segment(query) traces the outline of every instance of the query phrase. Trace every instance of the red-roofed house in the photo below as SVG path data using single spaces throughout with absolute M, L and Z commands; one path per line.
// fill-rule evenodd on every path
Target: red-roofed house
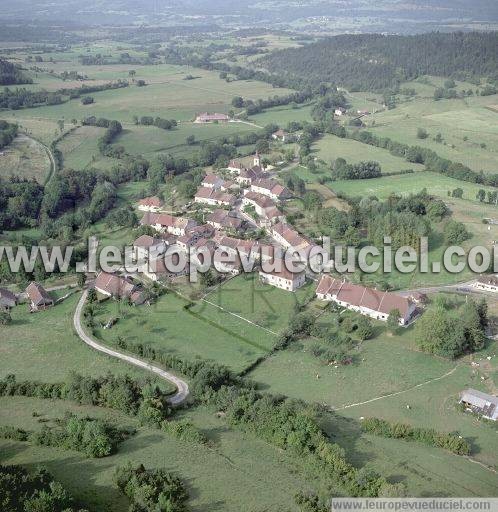
M 133 245 L 134 251 L 134 255 L 137 260 L 142 259 L 148 259 L 152 256 L 156 256 L 165 252 L 166 250 L 166 244 L 165 240 L 147 235 L 142 235 L 134 241 Z
M 404 326 L 409 324 L 416 314 L 416 306 L 409 298 L 390 292 L 377 290 L 358 285 L 324 274 L 321 278 L 318 286 L 316 292 L 317 297 L 322 300 L 335 302 L 340 305 L 349 309 L 378 320 L 387 321 L 389 315 L 391 311 L 397 309 L 400 314 L 400 325 Z
M 44 288 L 39 284 L 33 281 L 26 289 L 26 293 L 30 301 L 30 312 L 44 310 L 54 305 L 54 300 Z
M 155 196 L 148 197 L 141 199 L 138 203 L 138 209 L 142 211 L 153 212 L 158 212 L 162 209 L 163 204 L 159 197 Z
M 139 305 L 145 302 L 145 293 L 135 285 L 132 281 L 127 278 L 119 276 L 115 274 L 104 272 L 100 272 L 95 281 L 95 289 L 103 295 L 120 299 L 128 299 L 135 305 Z
M 194 197 L 194 202 L 211 205 L 212 206 L 231 206 L 235 203 L 236 199 L 233 195 L 227 193 L 219 192 L 212 188 L 204 187 L 200 186 Z
M 195 227 L 197 224 L 195 220 L 179 217 L 175 217 L 168 214 L 162 214 L 146 213 L 141 221 L 141 225 L 150 225 L 160 232 L 166 232 L 178 236 L 182 236 L 186 234 L 186 232 Z
M 251 182 L 251 191 L 253 191 L 267 196 L 271 198 L 276 201 L 288 199 L 292 197 L 291 192 L 285 187 L 279 183 L 275 180 L 271 179 L 258 179 Z
M 306 275 L 304 270 L 300 272 L 292 272 L 285 267 L 285 262 L 281 259 L 279 269 L 265 272 L 262 268 L 259 273 L 262 282 L 279 288 L 284 290 L 293 292 L 305 284 L 306 280 Z

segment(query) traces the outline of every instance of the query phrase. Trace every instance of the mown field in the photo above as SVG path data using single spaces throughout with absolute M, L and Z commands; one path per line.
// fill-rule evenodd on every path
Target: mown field
M 6 178 L 12 176 L 17 176 L 29 179 L 34 179 L 40 183 L 43 183 L 49 175 L 51 170 L 51 163 L 46 150 L 39 142 L 23 134 L 19 134 L 9 146 L 0 150 L 0 177 Z
M 106 323 L 110 317 L 119 319 L 114 328 L 107 330 L 99 329 L 97 333 L 103 340 L 112 343 L 120 336 L 130 342 L 143 343 L 166 351 L 181 358 L 211 360 L 229 367 L 237 372 L 241 371 L 270 350 L 275 341 L 273 335 L 264 329 L 222 312 L 208 303 L 200 302 L 190 309 L 184 307 L 189 302 L 169 292 L 147 309 L 123 306 L 113 301 L 108 301 L 102 304 L 97 316 L 97 322 Z
M 364 180 L 349 180 L 329 182 L 328 185 L 333 191 L 342 193 L 351 196 L 360 196 L 364 197 L 375 196 L 381 199 L 385 199 L 392 193 L 404 195 L 415 194 L 426 188 L 429 193 L 440 197 L 445 200 L 448 200 L 448 193 L 457 188 L 463 189 L 463 199 L 477 203 L 476 195 L 479 189 L 483 189 L 490 192 L 494 188 L 479 185 L 450 178 L 440 174 L 425 171 L 422 173 L 418 173 L 398 175 Z
M 352 164 L 364 161 L 375 161 L 380 163 L 383 172 L 397 172 L 402 170 L 411 169 L 415 171 L 420 171 L 424 169 L 424 165 L 411 163 L 402 158 L 391 155 L 389 151 L 362 143 L 351 139 L 344 139 L 331 135 L 323 135 L 313 146 L 315 156 L 330 164 L 338 158 L 344 158 L 347 162 Z

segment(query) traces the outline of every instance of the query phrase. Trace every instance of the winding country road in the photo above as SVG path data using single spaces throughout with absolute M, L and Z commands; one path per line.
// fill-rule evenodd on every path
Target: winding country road
M 143 368 L 154 373 L 175 385 L 177 389 L 176 393 L 168 398 L 168 402 L 172 405 L 178 405 L 185 401 L 189 394 L 188 384 L 184 381 L 169 372 L 135 357 L 127 355 L 111 349 L 105 346 L 100 344 L 86 334 L 82 326 L 81 319 L 83 307 L 85 303 L 88 292 L 86 289 L 82 295 L 77 305 L 74 315 L 74 326 L 77 333 L 82 341 L 91 347 L 112 357 L 120 359 L 138 367 Z

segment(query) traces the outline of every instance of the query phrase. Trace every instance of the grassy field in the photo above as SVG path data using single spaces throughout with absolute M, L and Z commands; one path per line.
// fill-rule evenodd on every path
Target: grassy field
M 478 423 L 473 417 L 457 411 L 455 407 L 459 392 L 468 387 L 484 388 L 480 377 L 489 378 L 488 373 L 473 369 L 467 360 L 452 362 L 440 359 L 415 351 L 413 345 L 412 328 L 397 336 L 381 333 L 377 338 L 364 342 L 357 356 L 358 363 L 348 366 L 324 366 L 307 351 L 308 340 L 270 357 L 249 375 L 266 390 L 309 401 L 322 403 L 336 411 L 334 416 L 324 422 L 325 427 L 337 442 L 344 445 L 358 462 L 366 462 L 388 474 L 397 474 L 408 486 L 411 493 L 421 495 L 494 495 L 498 489 L 498 482 L 495 474 L 460 457 L 453 456 L 441 450 L 427 449 L 422 445 L 378 438 L 361 434 L 358 424 L 359 417 L 373 416 L 443 431 L 458 431 L 472 443 L 472 457 L 486 466 L 498 467 L 496 427 Z M 495 343 L 475 357 L 483 369 L 487 354 L 495 354 L 497 347 Z
M 12 176 L 17 176 L 22 178 L 33 179 L 37 180 L 39 183 L 43 183 L 50 173 L 51 165 L 47 152 L 43 146 L 35 140 L 23 134 L 19 134 L 10 145 L 0 151 L 0 176 L 6 178 Z
M 90 512 L 121 512 L 127 508 L 127 501 L 118 491 L 113 482 L 115 467 L 130 461 L 134 464 L 143 464 L 148 468 L 165 468 L 180 475 L 187 484 L 190 495 L 189 506 L 191 511 L 275 510 L 284 508 L 294 512 L 293 496 L 299 489 L 309 489 L 307 485 L 296 471 L 296 462 L 284 453 L 248 435 L 229 430 L 223 421 L 207 410 L 199 409 L 186 414 L 211 441 L 212 446 L 207 447 L 181 442 L 160 431 L 140 428 L 137 434 L 120 444 L 118 454 L 101 459 L 86 459 L 76 452 L 36 446 L 30 444 L 0 440 L 0 461 L 4 464 L 21 464 L 31 469 L 43 464 Z M 121 425 L 137 426 L 135 421 L 126 416 L 100 408 L 76 406 L 66 402 L 45 401 L 37 399 L 17 398 L 0 398 L 2 414 L 1 423 L 34 430 L 42 427 L 32 416 L 32 411 L 43 412 L 43 420 L 62 416 L 66 410 L 83 415 L 88 414 L 93 417 L 105 417 Z M 213 482 L 223 482 L 223 485 L 213 485 Z
M 206 297 L 206 299 L 230 312 L 241 316 L 266 328 L 277 332 L 287 326 L 294 313 L 294 308 L 299 302 L 303 302 L 306 296 L 314 293 L 314 287 L 311 283 L 294 293 L 289 293 L 274 287 L 262 284 L 256 274 L 243 275 L 243 274 L 229 281 Z
M 257 128 L 241 123 L 234 123 L 201 125 L 187 122 L 180 124 L 176 129 L 166 131 L 152 126 L 148 127 L 130 125 L 126 125 L 121 135 L 117 138 L 115 142 L 124 146 L 129 154 L 141 154 L 150 159 L 160 153 L 169 153 L 180 156 L 189 156 L 199 148 L 199 145 L 190 146 L 186 144 L 186 139 L 189 135 L 193 135 L 198 143 L 236 134 L 240 134 L 257 131 Z
M 418 173 L 390 176 L 365 180 L 350 180 L 329 182 L 328 184 L 334 191 L 353 196 L 375 196 L 381 199 L 385 199 L 392 193 L 404 195 L 419 193 L 425 187 L 430 194 L 437 196 L 449 201 L 448 191 L 452 191 L 456 188 L 463 188 L 463 199 L 477 203 L 476 195 L 479 189 L 483 188 L 487 191 L 493 190 L 492 188 L 479 185 L 450 178 L 440 174 L 425 171 L 422 173 Z
M 120 336 L 131 342 L 144 342 L 152 346 L 163 349 L 174 355 L 189 359 L 213 360 L 220 364 L 224 364 L 236 371 L 242 370 L 270 350 L 274 342 L 274 336 L 263 329 L 235 317 L 226 315 L 214 306 L 203 302 L 198 303 L 190 310 L 184 309 L 186 301 L 169 292 L 149 308 L 130 308 L 111 301 L 103 302 L 96 321 L 105 322 L 111 317 L 118 317 L 119 321 L 111 330 L 99 329 L 98 334 L 104 341 L 113 342 Z
M 30 315 L 27 305 L 20 305 L 13 309 L 12 314 L 13 321 L 11 325 L 2 327 L 2 334 L 0 344 L 0 377 L 4 377 L 10 373 L 15 373 L 19 379 L 30 379 L 51 382 L 64 380 L 71 371 L 94 376 L 103 375 L 109 371 L 115 374 L 126 374 L 142 378 L 151 374 L 98 353 L 85 345 L 76 335 L 73 329 L 72 317 L 78 298 L 76 293 L 52 309 Z M 163 387 L 169 391 L 173 391 L 172 386 L 164 381 Z
M 364 119 L 366 126 L 379 136 L 387 136 L 398 142 L 430 148 L 443 157 L 467 165 L 473 170 L 494 173 L 498 167 L 498 113 L 487 107 L 498 104 L 498 95 L 481 97 L 477 96 L 460 99 L 435 101 L 431 98 L 417 97 L 408 102 L 400 104 L 394 109 L 377 113 Z M 422 140 L 417 138 L 417 131 L 419 127 L 427 129 L 429 137 Z M 444 142 L 439 143 L 433 140 L 439 132 Z
M 312 146 L 316 156 L 329 164 L 338 158 L 343 158 L 349 163 L 357 163 L 361 161 L 375 161 L 380 163 L 383 172 L 394 172 L 406 169 L 412 169 L 417 172 L 424 169 L 424 165 L 411 163 L 402 158 L 391 155 L 387 150 L 368 145 L 351 139 L 344 139 L 331 135 L 325 135 Z

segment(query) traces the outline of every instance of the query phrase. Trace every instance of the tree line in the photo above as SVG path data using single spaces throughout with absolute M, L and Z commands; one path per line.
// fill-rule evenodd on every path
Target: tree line
M 438 33 L 431 33 L 409 36 L 370 34 L 340 35 L 297 48 L 289 48 L 263 56 L 255 62 L 256 66 L 267 69 L 280 76 L 284 85 L 291 86 L 298 81 L 302 84 L 315 86 L 321 83 L 334 83 L 348 88 L 353 91 L 364 90 L 381 91 L 397 86 L 402 82 L 424 75 L 432 75 L 450 77 L 461 80 L 477 80 L 482 77 L 495 77 L 498 69 L 498 57 L 496 51 L 498 44 L 498 32 L 470 32 Z
M 17 135 L 18 131 L 18 126 L 15 124 L 9 123 L 3 120 L 0 120 L 0 150 L 9 145 L 14 139 Z

